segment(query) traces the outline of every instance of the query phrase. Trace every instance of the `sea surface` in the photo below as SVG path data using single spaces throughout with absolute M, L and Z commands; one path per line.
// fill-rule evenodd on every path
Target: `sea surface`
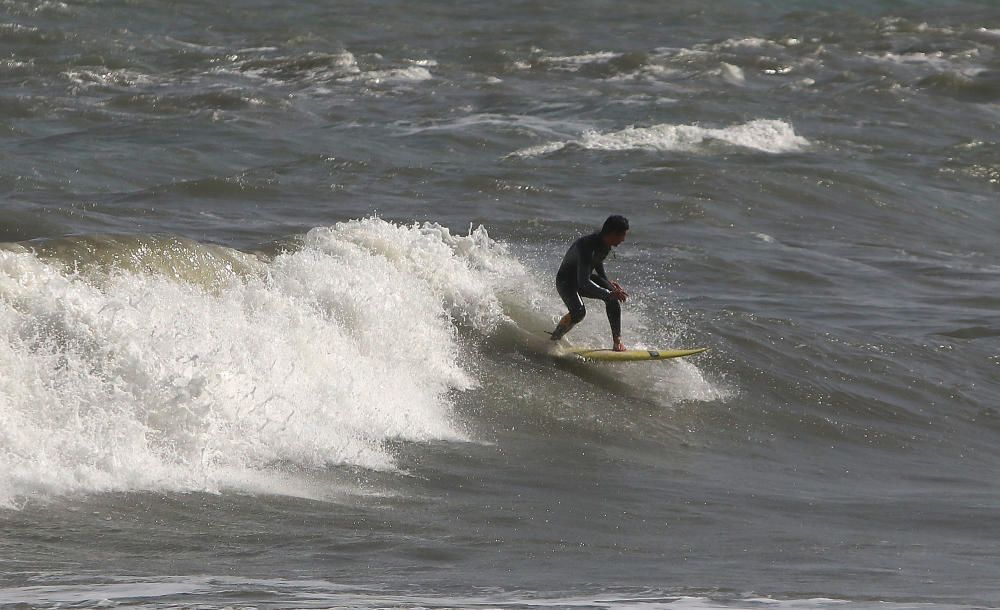
M 930 0 L 426 1 L 1 0 L 0 5 L 0 607 L 299 608 L 903 609 L 1000 607 L 1000 7 L 996 2 Z M 633 229 L 605 266 L 628 289 L 623 339 L 630 348 L 710 347 L 691 359 L 634 364 L 589 364 L 553 357 L 545 333 L 565 311 L 553 287 L 554 271 L 571 240 L 598 228 L 608 214 L 625 214 Z M 567 339 L 575 345 L 611 345 L 603 307 L 597 301 Z

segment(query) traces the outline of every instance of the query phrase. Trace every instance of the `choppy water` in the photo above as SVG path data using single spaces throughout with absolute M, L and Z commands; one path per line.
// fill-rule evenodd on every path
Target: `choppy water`
M 0 605 L 65 606 L 780 608 L 972 608 L 1000 606 L 1000 448 L 1000 247 L 1000 131 L 1000 10 L 991 2 L 712 2 L 380 2 L 0 1 L 0 600 Z M 627 214 L 634 229 L 607 267 L 634 295 L 625 308 L 625 341 L 633 346 L 710 346 L 713 351 L 682 362 L 597 366 L 551 359 L 541 334 L 563 313 L 551 277 L 568 243 L 613 213 Z M 572 341 L 608 342 L 605 319 L 594 307 Z

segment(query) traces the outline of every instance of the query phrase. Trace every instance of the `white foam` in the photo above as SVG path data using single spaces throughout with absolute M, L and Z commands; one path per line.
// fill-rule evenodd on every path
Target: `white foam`
M 223 274 L 210 288 L 120 269 L 94 283 L 24 251 L 0 251 L 0 463 L 0 506 L 16 506 L 28 498 L 78 492 L 143 489 L 216 491 L 228 488 L 314 497 L 318 491 L 275 469 L 278 464 L 293 464 L 295 472 L 337 464 L 392 470 L 395 461 L 385 442 L 392 439 L 419 441 L 466 438 L 451 412 L 451 392 L 475 386 L 456 336 L 459 324 L 485 333 L 503 319 L 503 286 L 524 270 L 481 230 L 459 237 L 436 225 L 401 226 L 370 218 L 311 231 L 302 250 L 278 256 L 259 278 Z
M 768 47 L 774 47 L 781 46 L 772 41 L 758 37 L 748 37 L 744 38 L 736 38 L 728 39 L 714 46 L 714 48 L 747 48 L 756 49 Z
M 754 595 L 707 597 L 667 591 L 645 590 L 640 592 L 616 591 L 559 595 L 521 590 L 509 591 L 498 588 L 488 593 L 445 594 L 386 591 L 384 587 L 349 586 L 333 581 L 314 579 L 291 580 L 278 578 L 256 579 L 217 575 L 147 578 L 102 577 L 101 582 L 78 583 L 70 581 L 64 583 L 3 588 L 0 592 L 0 604 L 10 605 L 81 606 L 115 606 L 142 602 L 164 605 L 181 598 L 189 605 L 196 605 L 198 600 L 230 599 L 235 591 L 264 591 L 285 601 L 288 606 L 328 606 L 362 608 L 412 607 L 481 608 L 506 607 L 531 608 L 606 608 L 610 610 L 726 610 L 734 608 L 760 608 L 784 610 L 803 610 L 855 608 L 882 608 L 889 610 L 933 607 L 933 604 L 826 598 L 778 598 Z M 253 598 L 240 598 L 244 605 Z
M 38 27 L 32 26 L 27 26 L 15 23 L 0 23 L 0 32 L 6 35 L 29 34 L 36 34 L 40 31 Z
M 574 72 L 578 71 L 584 66 L 595 63 L 605 63 L 616 58 L 620 57 L 620 54 L 611 52 L 597 52 L 584 54 L 565 56 L 543 56 L 537 61 L 555 70 Z
M 923 65 L 929 65 L 941 69 L 945 69 L 951 66 L 952 62 L 947 59 L 942 51 L 932 53 L 916 52 L 899 54 L 893 53 L 886 53 L 880 56 L 868 55 L 868 57 L 879 61 L 896 64 Z
M 629 127 L 623 130 L 608 133 L 586 132 L 577 140 L 551 142 L 517 151 L 512 155 L 523 157 L 539 156 L 560 150 L 572 144 L 589 150 L 612 151 L 640 150 L 688 152 L 697 150 L 714 141 L 734 146 L 772 154 L 795 152 L 802 150 L 809 145 L 809 140 L 796 134 L 791 124 L 778 120 L 761 120 L 724 128 L 706 128 L 695 125 L 675 125 L 663 124 L 645 128 Z
M 566 147 L 569 142 L 552 142 L 523 149 L 516 151 L 508 156 L 523 157 L 533 157 L 546 155 L 560 150 Z
M 723 80 L 732 85 L 741 86 L 745 84 L 745 78 L 744 71 L 738 66 L 724 62 L 722 62 L 720 69 Z
M 361 81 L 371 84 L 387 84 L 411 82 L 419 82 L 434 79 L 433 74 L 425 67 L 419 65 L 415 65 L 406 68 L 402 68 L 382 70 L 364 71 L 352 76 L 345 77 L 341 80 L 346 82 Z
M 939 51 L 929 53 L 915 52 L 898 54 L 889 52 L 881 55 L 865 55 L 869 59 L 882 64 L 902 66 L 918 69 L 927 69 L 942 73 L 951 73 L 972 78 L 986 70 L 984 66 L 974 63 L 979 55 L 979 49 L 972 49 L 956 54 L 949 54 Z
M 625 98 L 613 100 L 609 103 L 630 106 L 634 106 L 654 104 L 659 105 L 676 104 L 679 100 L 675 98 L 671 98 L 663 96 L 655 96 L 643 94 L 644 95 L 636 95 Z
M 323 83 L 339 79 L 346 80 L 356 77 L 362 72 L 354 53 L 344 50 L 331 53 L 308 52 L 301 56 L 254 58 L 240 60 L 235 63 L 213 69 L 214 73 L 247 77 L 277 84 L 292 80 L 314 83 Z M 239 56 L 232 56 L 235 61 Z
M 47 13 L 68 14 L 72 12 L 72 11 L 68 4 L 60 1 L 44 0 L 43 2 L 31 3 L 33 5 L 31 9 L 33 13 Z
M 0 61 L 0 65 L 5 71 L 12 72 L 24 70 L 34 67 L 34 59 L 30 59 L 26 61 L 11 59 L 7 59 Z
M 92 70 L 83 69 L 65 72 L 61 74 L 72 82 L 78 89 L 85 89 L 97 86 L 106 87 L 130 87 L 150 85 L 154 82 L 150 76 L 128 69 L 117 69 L 99 68 Z

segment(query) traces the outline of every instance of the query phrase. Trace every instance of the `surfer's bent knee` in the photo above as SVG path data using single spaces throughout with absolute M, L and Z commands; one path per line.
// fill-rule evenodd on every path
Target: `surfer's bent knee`
M 586 315 L 586 308 L 577 290 L 576 286 L 568 283 L 557 282 L 557 290 L 564 303 L 567 307 L 571 320 L 574 325 L 583 320 Z

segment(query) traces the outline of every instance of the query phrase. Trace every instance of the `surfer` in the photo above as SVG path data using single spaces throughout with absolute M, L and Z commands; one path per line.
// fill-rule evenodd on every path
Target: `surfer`
M 617 282 L 608 280 L 603 263 L 612 248 L 623 242 L 629 229 L 628 219 L 620 215 L 613 215 L 608 217 L 600 231 L 577 239 L 569 249 L 563 259 L 556 276 L 556 288 L 569 311 L 559 322 L 551 335 L 552 340 L 559 340 L 575 325 L 585 318 L 586 308 L 581 297 L 605 301 L 608 319 L 611 327 L 614 351 L 626 351 L 621 339 L 621 304 L 629 296 Z

